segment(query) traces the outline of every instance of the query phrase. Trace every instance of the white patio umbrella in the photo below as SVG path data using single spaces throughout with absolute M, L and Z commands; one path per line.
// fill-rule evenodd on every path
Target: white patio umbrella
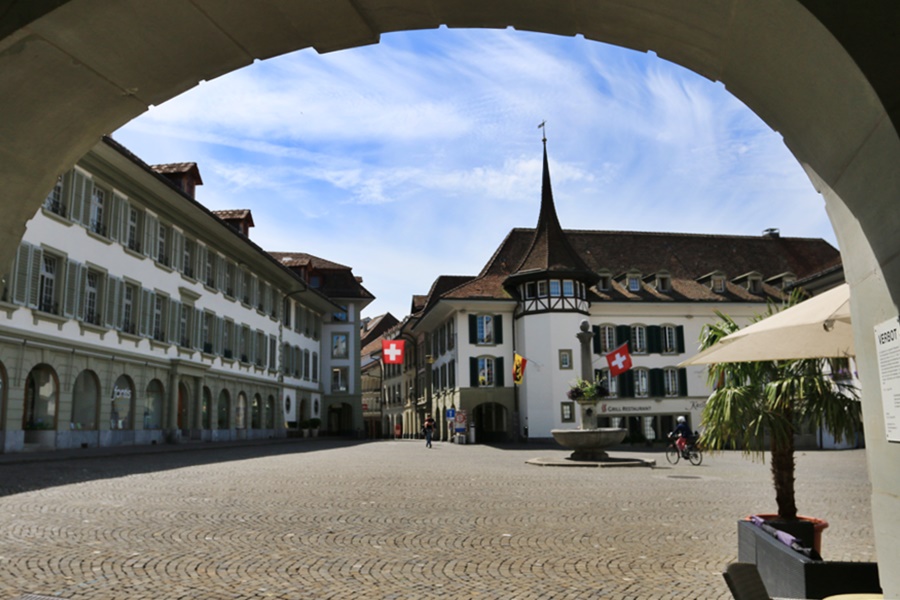
M 679 364 L 681 366 L 718 363 L 854 356 L 853 335 L 850 317 L 850 298 L 849 285 L 845 283 L 764 319 L 723 338 L 716 344 Z

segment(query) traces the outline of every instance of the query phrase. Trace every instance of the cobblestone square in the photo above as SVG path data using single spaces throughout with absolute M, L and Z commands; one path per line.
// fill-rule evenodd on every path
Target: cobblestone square
M 322 598 L 635 599 L 731 598 L 720 573 L 737 556 L 736 520 L 754 512 L 775 510 L 768 465 L 733 453 L 706 455 L 702 466 L 668 465 L 662 453 L 638 447 L 611 452 L 613 456 L 657 459 L 657 468 L 553 468 L 525 464 L 531 457 L 566 457 L 565 450 L 529 446 L 499 447 L 437 443 L 428 451 L 420 441 L 343 442 L 323 439 L 238 447 L 199 446 L 187 451 L 152 451 L 88 457 L 73 453 L 47 460 L 4 458 L 0 463 L 0 599 L 11 599 L 27 593 L 71 599 L 166 599 Z M 823 555 L 829 560 L 875 560 L 864 450 L 797 452 L 797 500 L 801 513 L 827 519 L 831 526 L 823 536 Z

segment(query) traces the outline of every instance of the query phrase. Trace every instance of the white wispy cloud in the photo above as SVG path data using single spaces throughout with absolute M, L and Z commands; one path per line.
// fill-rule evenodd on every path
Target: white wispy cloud
M 274 250 L 303 250 L 351 266 L 378 298 L 369 311 L 405 315 L 411 294 L 425 293 L 439 274 L 476 274 L 511 227 L 533 227 L 540 201 L 542 147 L 537 124 L 546 118 L 551 173 L 557 207 L 563 227 L 759 235 L 766 227 L 781 227 L 783 235 L 834 238 L 821 200 L 779 138 L 721 86 L 653 56 L 583 40 L 510 31 L 443 30 L 386 34 L 379 45 L 322 55 L 306 50 L 264 62 L 206 83 L 146 113 L 115 134 L 117 138 L 149 163 L 191 160 L 199 163 L 205 183 L 197 195 L 209 208 L 252 208 L 257 226 L 252 236 Z

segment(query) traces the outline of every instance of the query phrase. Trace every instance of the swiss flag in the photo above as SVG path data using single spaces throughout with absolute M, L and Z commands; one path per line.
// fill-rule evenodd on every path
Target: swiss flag
M 606 355 L 610 373 L 610 377 L 614 377 L 627 371 L 632 368 L 632 362 L 628 347 L 628 343 L 626 342 L 618 348 Z
M 386 364 L 402 364 L 404 360 L 404 340 L 382 340 L 382 350 L 383 362 Z

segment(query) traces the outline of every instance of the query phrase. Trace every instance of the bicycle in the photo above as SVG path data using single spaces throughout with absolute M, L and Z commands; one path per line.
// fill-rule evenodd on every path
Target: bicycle
M 685 448 L 683 452 L 678 449 L 673 438 L 666 450 L 666 457 L 668 462 L 673 465 L 677 464 L 681 458 L 686 458 L 693 466 L 699 466 L 702 462 L 702 453 L 693 440 L 688 439 Z

